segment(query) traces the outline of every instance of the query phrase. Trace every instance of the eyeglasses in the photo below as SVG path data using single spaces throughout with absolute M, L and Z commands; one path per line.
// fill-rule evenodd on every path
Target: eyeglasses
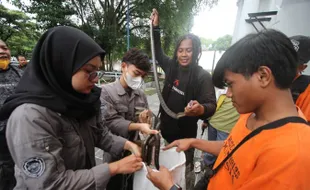
M 100 71 L 94 71 L 90 73 L 89 74 L 88 80 L 91 81 L 92 81 L 98 77 L 98 79 L 101 79 L 104 73 Z

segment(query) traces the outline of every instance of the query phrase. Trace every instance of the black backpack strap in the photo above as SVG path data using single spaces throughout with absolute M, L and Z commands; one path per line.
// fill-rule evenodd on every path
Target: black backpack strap
M 213 174 L 214 176 L 225 163 L 234 153 L 237 149 L 241 147 L 244 143 L 264 130 L 268 130 L 278 128 L 288 123 L 303 123 L 307 125 L 309 125 L 307 121 L 306 121 L 300 117 L 299 117 L 293 116 L 295 117 L 288 117 L 278 120 L 272 122 L 258 128 L 254 130 L 249 134 L 233 149 L 225 158 L 213 171 Z
M 300 94 L 304 92 L 310 83 L 310 76 L 306 75 L 300 75 L 292 84 L 291 88 L 291 92 L 293 97 L 294 102 L 296 103 L 297 100 Z

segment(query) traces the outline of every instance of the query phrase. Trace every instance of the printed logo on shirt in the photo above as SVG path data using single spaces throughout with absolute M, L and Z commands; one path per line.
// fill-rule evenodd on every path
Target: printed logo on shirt
M 177 79 L 173 82 L 174 86 L 178 87 L 179 85 L 179 80 Z
M 37 178 L 41 176 L 44 172 L 45 170 L 45 163 L 43 159 L 38 157 L 32 157 L 34 158 L 30 158 L 24 162 L 23 166 L 23 170 L 26 175 L 33 178 Z
M 172 89 L 179 94 L 183 96 L 184 96 L 184 92 L 180 90 L 174 86 L 173 85 Z
M 224 165 L 224 167 L 228 172 L 230 174 L 232 181 L 232 185 L 236 179 L 237 180 L 240 176 L 240 172 L 238 166 L 237 166 L 233 156 L 231 156 L 226 162 Z M 234 140 L 233 142 L 231 135 L 225 142 L 223 148 L 224 152 L 226 156 L 231 152 L 236 145 L 235 146 Z
M 4 83 L 0 84 L 0 87 L 5 87 L 3 88 L 11 87 L 15 87 L 16 85 L 16 83 L 5 83 L 3 84 Z

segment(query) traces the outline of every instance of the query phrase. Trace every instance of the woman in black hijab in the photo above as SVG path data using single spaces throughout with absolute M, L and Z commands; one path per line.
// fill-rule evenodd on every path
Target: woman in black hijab
M 69 27 L 57 27 L 49 30 L 41 37 L 34 50 L 33 57 L 18 86 L 15 94 L 8 98 L 0 111 L 0 121 L 9 118 L 7 125 L 6 135 L 9 148 L 15 163 L 17 183 L 15 189 L 104 189 L 110 177 L 116 174 L 132 173 L 142 167 L 139 149 L 135 144 L 120 137 L 110 134 L 102 122 L 100 111 L 100 89 L 94 85 L 100 77 L 99 68 L 105 52 L 88 36 L 80 30 Z M 117 162 L 102 164 L 96 166 L 94 148 L 98 147 L 117 156 L 125 149 L 133 152 L 133 154 Z

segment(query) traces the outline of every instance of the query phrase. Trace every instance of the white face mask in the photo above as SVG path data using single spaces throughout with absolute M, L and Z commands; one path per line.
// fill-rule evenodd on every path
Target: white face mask
M 142 85 L 143 80 L 141 76 L 136 77 L 132 77 L 127 71 L 124 78 L 124 79 L 128 86 L 134 90 L 135 90 L 141 87 Z

